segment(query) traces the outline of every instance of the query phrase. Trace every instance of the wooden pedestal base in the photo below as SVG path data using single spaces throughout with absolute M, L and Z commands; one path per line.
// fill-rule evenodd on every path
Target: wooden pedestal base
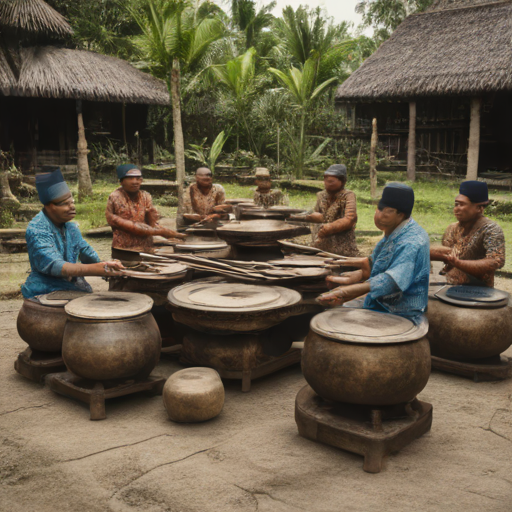
M 431 356 L 432 362 L 432 368 L 444 372 L 465 377 L 470 378 L 475 382 L 493 381 L 504 380 L 512 377 L 512 359 L 502 356 L 498 356 L 484 360 L 466 361 L 460 361 L 445 359 L 435 356 Z
M 45 376 L 52 373 L 65 372 L 66 368 L 60 353 L 55 353 L 35 351 L 28 347 L 26 350 L 20 353 L 14 364 L 14 369 L 23 376 L 35 382 L 41 382 Z
M 430 430 L 432 422 L 432 405 L 415 399 L 406 405 L 374 408 L 367 406 L 337 403 L 326 401 L 317 395 L 308 384 L 297 394 L 295 406 L 295 417 L 300 436 L 364 456 L 364 472 L 380 473 L 384 457 L 401 449 Z
M 60 394 L 86 403 L 90 405 L 90 420 L 101 420 L 106 418 L 105 407 L 105 400 L 108 399 L 127 395 L 143 391 L 147 391 L 155 395 L 161 395 L 165 383 L 165 379 L 157 376 L 149 376 L 145 381 L 140 381 L 128 380 L 124 382 L 99 382 L 89 381 L 76 376 L 69 372 L 53 374 L 47 376 L 46 381 L 50 389 Z
M 292 365 L 299 363 L 301 360 L 301 350 L 296 349 L 292 349 L 280 356 L 275 357 L 270 360 L 255 367 L 248 367 L 241 370 L 230 370 L 219 368 L 214 365 L 207 365 L 216 370 L 222 379 L 238 379 L 242 380 L 242 392 L 249 392 L 251 387 L 251 380 L 265 376 Z M 185 358 L 182 356 L 179 361 L 186 366 L 198 366 L 198 364 Z

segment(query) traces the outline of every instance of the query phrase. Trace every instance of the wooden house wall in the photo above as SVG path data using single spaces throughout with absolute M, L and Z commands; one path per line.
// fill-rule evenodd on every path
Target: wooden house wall
M 76 106 L 76 100 L 9 97 L 0 97 L 0 149 L 7 151 L 14 149 L 16 165 L 23 171 L 31 171 L 36 167 L 47 165 L 75 165 L 78 133 Z M 97 102 L 83 102 L 83 114 L 89 150 L 94 143 L 106 144 L 108 139 L 123 144 L 123 106 L 119 103 Z M 144 137 L 147 121 L 148 105 L 135 105 L 131 104 L 126 106 L 126 136 L 128 144 L 135 144 L 136 140 L 135 132 Z

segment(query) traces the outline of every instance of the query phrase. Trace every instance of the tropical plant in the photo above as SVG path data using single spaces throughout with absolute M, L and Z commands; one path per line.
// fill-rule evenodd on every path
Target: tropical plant
M 212 16 L 208 6 L 204 7 L 202 2 L 194 5 L 188 0 L 143 0 L 142 6 L 143 14 L 132 6 L 127 7 L 143 33 L 134 39 L 144 66 L 151 70 L 153 74 L 165 79 L 170 93 L 172 105 L 175 156 L 178 186 L 179 209 L 181 212 L 185 169 L 185 152 L 181 113 L 181 72 L 195 69 L 212 43 L 221 38 L 224 33 L 224 25 L 218 17 Z
M 377 41 L 381 42 L 389 38 L 391 34 L 402 22 L 408 15 L 417 12 L 422 12 L 432 4 L 433 0 L 360 0 L 356 6 L 356 11 L 362 15 L 364 27 L 374 27 L 374 37 Z
M 311 57 L 304 63 L 303 70 L 293 67 L 286 73 L 274 68 L 269 68 L 269 71 L 274 74 L 284 87 L 286 92 L 289 94 L 295 107 L 300 113 L 299 135 L 297 145 L 298 151 L 296 175 L 299 179 L 303 177 L 304 162 L 305 158 L 306 138 L 305 130 L 306 124 L 306 115 L 311 106 L 312 102 L 334 82 L 336 81 L 336 77 L 333 77 L 316 86 L 316 76 L 318 68 L 318 58 Z
M 212 175 L 215 171 L 215 165 L 229 136 L 223 131 L 218 134 L 210 149 L 205 145 L 208 138 L 204 138 L 201 144 L 191 144 L 189 145 L 191 149 L 185 151 L 185 155 L 189 158 L 194 160 L 207 167 L 212 171 Z
M 237 152 L 239 148 L 240 124 L 245 128 L 251 150 L 256 150 L 256 146 L 253 139 L 252 134 L 247 121 L 247 113 L 257 92 L 256 83 L 255 64 L 256 50 L 251 48 L 242 55 L 228 62 L 224 65 L 212 66 L 211 71 L 218 80 L 219 84 L 227 94 L 230 99 L 231 104 L 237 115 Z
M 256 10 L 256 2 L 252 0 L 232 0 L 231 5 L 232 20 L 239 30 L 244 33 L 245 39 L 245 49 L 247 50 L 256 45 L 257 39 L 263 30 L 271 25 L 274 18 L 271 12 L 276 6 L 276 2 L 273 1 L 268 4 L 261 7 L 259 11 Z

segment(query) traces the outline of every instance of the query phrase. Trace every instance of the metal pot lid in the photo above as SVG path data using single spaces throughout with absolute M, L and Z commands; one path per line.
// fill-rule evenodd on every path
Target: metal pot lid
M 37 297 L 41 305 L 56 307 L 63 307 L 71 301 L 89 294 L 88 292 L 74 291 L 70 290 L 68 291 L 62 290 L 64 291 L 55 291 L 48 294 L 42 295 Z
M 233 312 L 244 313 L 275 309 L 294 305 L 301 301 L 301 295 L 296 291 L 282 287 L 274 286 L 263 286 L 238 283 L 211 283 L 202 281 L 188 283 L 169 290 L 168 299 L 171 304 L 184 308 L 204 311 Z
M 295 214 L 306 213 L 307 211 L 308 210 L 297 208 L 290 207 L 284 206 L 276 205 L 270 207 L 269 210 L 283 213 L 288 214 Z
M 178 250 L 188 250 L 193 251 L 204 250 L 223 249 L 229 246 L 225 241 L 219 240 L 221 241 L 202 241 L 182 243 L 176 244 L 175 247 Z
M 284 238 L 296 236 L 310 233 L 310 229 L 306 227 L 288 223 L 284 221 L 271 219 L 260 219 L 258 220 L 236 221 L 227 224 L 217 229 L 217 235 L 221 238 L 228 241 L 236 239 L 241 241 L 260 240 L 278 240 Z
M 316 315 L 311 322 L 310 327 L 313 332 L 334 341 L 368 344 L 387 344 L 409 342 L 424 337 L 428 330 L 428 323 L 425 318 L 418 326 L 408 319 L 399 316 L 365 309 L 341 308 L 335 308 Z
M 488 309 L 504 307 L 508 305 L 510 297 L 509 293 L 504 291 L 486 287 L 472 286 L 445 286 L 434 293 L 434 297 L 442 301 L 453 305 L 471 308 L 480 309 L 484 308 Z
M 224 200 L 224 204 L 228 204 L 235 205 L 241 204 L 241 203 L 246 205 L 248 204 L 252 204 L 248 198 L 233 198 L 229 199 Z
M 128 318 L 141 315 L 150 311 L 153 305 L 153 299 L 146 295 L 138 293 L 120 292 L 101 292 L 97 293 L 93 293 L 71 301 L 64 307 L 67 314 L 73 317 L 87 319 L 110 320 Z

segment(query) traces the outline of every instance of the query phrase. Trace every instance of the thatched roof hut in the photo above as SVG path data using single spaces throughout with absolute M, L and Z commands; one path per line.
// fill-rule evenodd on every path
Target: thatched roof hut
M 164 82 L 138 70 L 123 60 L 91 52 L 46 46 L 20 49 L 20 70 L 19 79 L 16 78 L 4 55 L 0 51 L 0 95 L 9 96 L 48 98 L 61 98 L 111 102 L 165 105 L 169 103 L 169 95 Z
M 20 29 L 33 34 L 51 34 L 59 36 L 64 36 L 72 34 L 73 30 L 65 18 L 42 0 L 0 0 L 0 18 L 2 26 L 16 29 Z
M 449 160 L 459 166 L 466 165 L 467 177 L 475 180 L 479 171 L 493 169 L 512 171 L 512 153 L 509 142 L 512 138 L 509 120 L 512 109 L 512 0 L 436 0 L 426 12 L 412 15 L 405 19 L 388 40 L 351 75 L 337 90 L 336 99 L 350 108 L 353 126 L 362 115 L 362 125 L 371 127 L 371 118 L 377 118 L 380 133 L 384 132 L 389 139 L 389 147 L 399 148 L 394 153 L 397 159 L 402 159 L 406 147 L 408 177 L 414 179 L 418 146 L 424 161 L 440 163 Z M 357 107 L 360 117 L 354 113 Z
M 368 101 L 451 95 L 473 95 L 497 91 L 512 90 L 512 36 L 511 32 L 512 4 L 510 0 L 494 2 L 472 1 L 469 8 L 467 1 L 455 0 L 449 2 L 442 0 L 433 5 L 428 12 L 409 16 L 381 46 L 375 53 L 337 89 L 337 100 L 354 101 Z

